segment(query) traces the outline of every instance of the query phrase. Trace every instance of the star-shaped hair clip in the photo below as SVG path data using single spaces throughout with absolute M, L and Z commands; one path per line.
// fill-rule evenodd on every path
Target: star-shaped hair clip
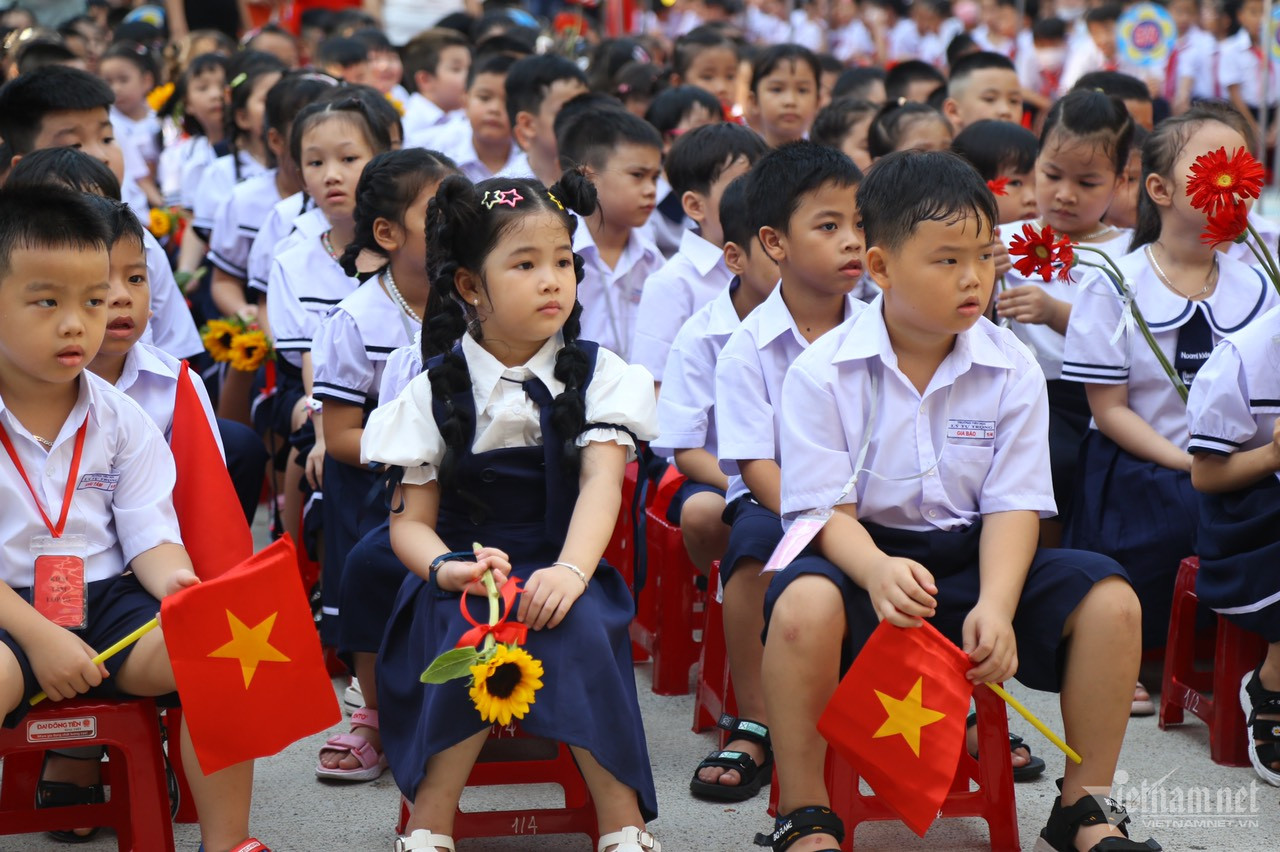
M 561 201 L 552 193 L 548 192 L 548 197 L 562 212 L 565 208 Z
M 519 192 L 517 188 L 513 188 L 508 190 L 492 191 L 486 191 L 482 203 L 488 210 L 492 210 L 495 205 L 504 204 L 512 208 L 516 207 L 517 202 L 524 200 L 523 196 Z

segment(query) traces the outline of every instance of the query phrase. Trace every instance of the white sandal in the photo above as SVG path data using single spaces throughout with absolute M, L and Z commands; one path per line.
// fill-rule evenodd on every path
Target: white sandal
M 456 852 L 453 838 L 448 836 L 434 833 L 427 829 L 416 829 L 407 837 L 401 837 L 396 840 L 393 848 L 394 852 L 413 852 L 413 850 L 425 850 L 425 852 L 434 852 L 441 849 L 451 852 Z
M 620 830 L 600 837 L 598 845 L 598 852 L 604 852 L 608 847 L 616 845 L 615 852 L 661 852 L 661 845 L 651 833 L 646 830 L 631 826 L 626 826 Z

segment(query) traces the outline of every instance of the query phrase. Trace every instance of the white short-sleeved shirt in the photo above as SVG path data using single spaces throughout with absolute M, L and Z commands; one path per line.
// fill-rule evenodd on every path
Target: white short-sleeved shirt
M 302 367 L 302 354 L 310 351 L 323 319 L 344 299 L 356 291 L 358 280 L 349 277 L 325 249 L 320 238 L 316 236 L 296 242 L 276 256 L 269 278 L 267 310 L 275 348 L 291 365 Z
M 85 536 L 88 543 L 84 577 L 88 583 L 121 575 L 136 556 L 164 543 L 182 543 L 171 495 L 175 484 L 175 464 L 162 435 L 144 411 L 131 399 L 88 371 L 81 374 L 78 399 L 48 453 L 0 400 L 0 419 L 49 519 L 56 521 L 62 504 L 78 429 L 88 417 L 88 426 L 65 533 Z M 34 558 L 29 549 L 32 538 L 51 535 L 14 465 L 7 460 L 0 468 L 0 505 L 4 506 L 0 544 L 0 580 L 12 588 L 29 588 L 34 581 Z
M 204 351 L 204 346 L 182 293 L 176 282 L 165 251 L 150 232 L 144 228 L 143 239 L 153 315 L 139 340 L 156 346 L 176 358 L 192 358 Z
M 207 137 L 201 135 L 182 139 L 175 147 L 166 149 L 161 156 L 162 163 L 172 150 L 176 165 L 176 170 L 162 168 L 162 175 L 168 177 L 176 173 L 177 184 L 171 187 L 162 186 L 162 191 L 167 202 L 193 211 L 196 200 L 196 194 L 205 171 L 216 158 L 213 148 Z
M 573 240 L 573 250 L 584 259 L 584 279 L 578 286 L 578 301 L 582 303 L 581 332 L 583 337 L 596 342 L 630 362 L 632 341 L 643 290 L 647 279 L 666 262 L 661 253 L 640 229 L 633 229 L 615 267 L 610 268 L 602 258 L 586 223 L 582 221 L 576 229 Z
M 1233 44 L 1224 44 L 1218 55 L 1218 81 L 1224 97 L 1229 97 L 1229 86 L 1238 84 L 1243 102 L 1252 107 L 1261 107 L 1263 94 L 1264 65 L 1260 49 L 1254 47 L 1246 32 L 1241 30 Z M 1272 106 L 1280 103 L 1280 67 L 1273 61 L 1270 66 L 1271 73 L 1267 91 L 1267 103 Z
M 299 239 L 317 237 L 329 227 L 327 218 L 308 196 L 300 192 L 277 202 L 272 208 L 256 236 L 250 249 L 248 265 L 248 286 L 253 289 L 266 294 L 271 266 L 277 253 L 286 247 L 285 240 L 296 234 Z
M 400 347 L 388 355 L 381 377 L 378 398 L 380 403 L 396 399 L 413 379 L 423 371 L 421 331 L 417 331 L 413 336 L 412 342 L 408 345 Z
M 112 106 L 110 110 L 110 119 L 120 147 L 128 146 L 137 152 L 148 166 L 154 168 L 157 164 L 160 152 L 159 144 L 161 128 L 160 122 L 154 110 L 149 108 L 142 119 L 134 120 Z
M 353 293 L 341 301 L 321 324 L 312 346 L 313 370 L 313 395 L 318 398 L 361 407 L 378 403 L 382 377 L 387 359 L 395 350 L 410 344 L 415 334 L 421 332 L 421 324 L 407 316 L 384 289 L 380 274 L 368 279 Z
M 670 454 L 679 449 L 702 448 L 718 458 L 718 442 L 715 421 L 715 370 L 720 354 L 729 338 L 742 323 L 732 302 L 732 289 L 728 287 L 696 312 L 681 327 L 672 344 L 658 398 L 658 439 L 651 445 L 657 453 Z
M 497 176 L 527 178 L 534 177 L 522 150 L 512 141 L 506 163 L 496 172 L 491 172 L 488 167 L 481 159 L 476 150 L 472 132 L 458 135 L 449 141 L 449 148 L 441 150 L 456 163 L 460 172 L 474 183 Z
M 506 367 L 466 334 L 461 345 L 469 369 L 476 412 L 473 452 L 480 453 L 497 449 L 539 446 L 542 442 L 539 408 L 524 391 L 521 382 L 535 377 L 543 382 L 554 399 L 566 387 L 554 377 L 555 359 L 564 342 L 558 332 L 524 366 Z M 362 438 L 362 462 L 376 462 L 405 467 L 405 484 L 425 484 L 434 480 L 446 447 L 433 415 L 431 386 L 427 373 L 421 373 L 395 400 L 386 402 L 371 414 Z M 651 440 L 656 434 L 656 403 L 652 377 L 643 368 L 627 364 L 603 347 L 598 352 L 595 369 L 586 393 L 586 423 L 611 425 L 586 429 L 575 441 L 582 448 L 593 442 L 614 442 L 628 448 L 628 458 L 634 458 L 634 440 L 622 427 L 631 431 L 639 440 Z
M 195 193 L 192 226 L 203 229 L 213 229 L 217 213 L 222 204 L 230 198 L 234 189 L 240 182 L 262 174 L 268 170 L 266 166 L 255 159 L 246 150 L 234 155 L 228 154 L 213 161 L 204 172 Z M 278 199 L 278 193 L 268 192 L 272 196 Z
M 874 42 L 865 24 L 860 19 L 855 19 L 844 27 L 831 32 L 829 36 L 830 52 L 845 65 L 873 58 L 875 53 Z
M 439 141 L 441 129 L 460 120 L 465 121 L 465 113 L 462 109 L 446 112 L 427 97 L 416 92 L 409 95 L 404 104 L 405 111 L 402 120 L 404 147 L 414 147 L 435 148 L 430 143 Z
M 733 276 L 724 262 L 723 250 L 690 229 L 682 234 L 680 250 L 648 278 L 642 291 L 631 349 L 631 361 L 647 368 L 659 382 L 664 381 L 664 370 L 673 340 L 681 328 L 692 315 L 726 290 Z
M 1280 414 L 1280 308 L 1274 308 L 1256 319 L 1240 331 L 1223 339 L 1200 370 L 1189 394 L 1187 411 L 1190 434 L 1189 451 L 1226 455 L 1272 444 L 1276 419 Z
M 1091 384 L 1128 385 L 1128 406 L 1175 446 L 1186 448 L 1189 440 L 1186 407 L 1137 327 L 1115 337 L 1117 328 L 1122 326 L 1122 301 L 1111 279 L 1097 270 L 1091 270 L 1082 281 L 1068 328 L 1062 379 Z M 1254 268 L 1220 255 L 1218 284 L 1208 298 L 1192 302 L 1169 290 L 1158 278 L 1142 248 L 1116 261 L 1153 336 L 1170 363 L 1174 364 L 1179 329 L 1198 311 L 1204 312 L 1214 342 L 1242 329 L 1280 301 L 1272 285 Z
M 1028 350 L 1009 332 L 984 319 L 956 337 L 955 346 L 942 362 L 922 395 L 901 371 L 883 319 L 883 300 L 877 300 L 858 316 L 822 338 L 799 357 L 785 379 L 781 410 L 781 448 L 787 462 L 782 466 L 781 506 L 784 517 L 833 504 L 852 478 L 864 441 L 867 449 L 856 487 L 842 502 L 858 505 L 858 519 L 890 527 L 922 531 L 962 529 L 986 514 L 1027 509 L 1048 518 L 1056 512 L 1051 482 L 1045 380 Z
M 718 455 L 721 470 L 731 477 L 726 499 L 731 501 L 747 493 L 738 464 L 739 460 L 772 459 L 782 466 L 779 437 L 783 380 L 792 363 L 810 344 L 800 332 L 783 299 L 782 286 L 777 286 L 767 299 L 746 317 L 721 350 L 715 373 L 715 426 L 719 442 Z M 867 305 L 850 296 L 846 298 L 845 321 L 867 309 Z
M 239 183 L 219 208 L 215 217 L 209 244 L 208 258 L 210 263 L 227 274 L 242 280 L 248 280 L 249 258 L 253 243 L 266 220 L 280 199 L 276 183 L 277 169 L 271 169 Z
M 1032 350 L 1048 381 L 1061 378 L 1065 337 L 1046 324 L 1030 324 L 1013 321 L 1009 325 L 1017 337 Z M 1060 281 L 1055 273 L 1048 283 L 1039 275 L 1023 276 L 1014 268 L 1004 275 L 1005 288 L 1010 288 L 1030 284 L 1040 287 L 1051 297 L 1073 305 L 1080 291 L 1079 283 L 1089 267 L 1077 267 L 1070 271 L 1068 281 Z M 1133 231 L 1126 229 L 1114 229 L 1104 235 L 1106 240 L 1082 244 L 1103 251 L 1113 258 L 1127 254 Z M 1024 224 L 1040 228 L 1038 220 L 1028 220 L 1001 227 L 1001 235 L 1007 248 L 1015 236 L 1022 237 Z M 1087 262 L 1101 262 L 1100 257 L 1082 251 L 1078 257 Z
M 181 361 L 153 346 L 138 342 L 126 354 L 123 372 L 114 387 L 138 403 L 156 425 L 167 442 L 171 440 L 177 385 Z M 203 381 L 197 373 L 188 367 L 188 372 L 220 452 L 226 459 L 215 415 Z
M 1270 249 L 1274 257 L 1280 237 L 1280 225 L 1271 219 L 1259 215 L 1255 210 L 1251 210 L 1248 215 L 1249 224 L 1256 230 L 1263 244 Z M 1258 260 L 1253 251 L 1246 243 L 1227 243 L 1222 249 L 1223 253 L 1248 265 L 1257 265 Z

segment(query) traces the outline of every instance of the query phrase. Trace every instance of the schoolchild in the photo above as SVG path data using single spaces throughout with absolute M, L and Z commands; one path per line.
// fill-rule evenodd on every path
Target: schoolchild
M 989 182 L 999 182 L 1000 191 L 996 193 L 998 224 L 1002 226 L 1034 218 L 1037 212 L 1035 168 L 1039 145 L 1037 138 L 1028 130 L 1008 121 L 982 120 L 973 123 L 957 134 L 950 149 L 972 164 L 983 179 Z
M 693 794 L 724 801 L 752 798 L 770 778 L 772 756 L 760 669 L 763 602 L 769 579 L 760 572 L 782 536 L 778 497 L 779 467 L 785 463 L 777 443 L 783 378 L 796 357 L 827 332 L 866 307 L 850 295 L 863 273 L 863 246 L 855 198 L 861 172 L 840 152 L 807 141 L 778 148 L 757 162 L 748 176 L 746 202 L 761 249 L 779 264 L 780 284 L 742 323 L 721 350 L 715 373 L 715 421 L 720 469 L 729 476 L 724 519 L 732 525 L 728 547 L 720 563 L 726 645 L 740 716 L 725 722 L 731 733 L 725 750 L 712 753 L 700 763 L 690 784 Z
M 674 142 L 682 135 L 706 124 L 717 124 L 724 120 L 718 99 L 707 90 L 694 85 L 681 85 L 659 92 L 653 99 L 644 115 L 644 120 L 657 129 L 663 140 L 664 159 Z M 690 223 L 683 209 L 681 196 L 673 192 L 664 171 L 658 182 L 655 214 L 647 222 L 655 243 L 666 259 L 672 257 L 679 249 L 680 243 Z
M 223 144 L 225 112 L 224 90 L 229 80 L 227 76 L 228 61 L 226 56 L 216 53 L 197 55 L 182 73 L 169 100 L 158 112 L 179 122 L 183 134 L 179 141 L 169 145 L 161 152 L 158 167 L 161 191 L 167 205 L 192 210 L 195 202 L 195 194 L 205 170 L 217 158 L 215 147 Z
M 175 475 L 173 461 L 158 429 L 136 403 L 84 369 L 101 346 L 107 322 L 110 233 L 95 207 L 76 192 L 53 186 L 0 189 L 0 347 L 0 431 L 8 458 L 0 470 L 7 529 L 0 587 L 0 707 L 6 727 L 16 726 L 30 709 L 29 699 L 43 690 L 54 703 L 75 697 L 124 698 L 172 693 L 175 686 L 161 627 L 104 663 L 95 666 L 90 658 L 155 616 L 159 599 L 198 582 L 181 540 L 171 498 Z M 248 833 L 253 765 L 250 760 L 209 775 L 193 772 L 188 779 L 201 817 L 201 838 L 210 852 L 263 849 Z M 43 612 L 32 603 L 36 576 L 32 546 L 44 538 L 63 546 L 62 556 L 82 560 L 85 584 L 84 628 L 69 629 L 50 619 L 75 614 Z M 65 488 L 68 479 L 117 476 L 113 488 Z M 179 744 L 191 766 L 198 766 L 184 722 Z M 50 521 L 64 503 L 64 520 Z M 94 798 L 102 791 L 79 790 Z
M 485 569 L 493 569 L 496 584 L 524 580 L 516 618 L 530 627 L 523 649 L 542 663 L 541 687 L 520 724 L 530 734 L 569 743 L 597 807 L 601 852 L 640 852 L 661 849 L 643 823 L 656 815 L 655 794 L 635 688 L 627 627 L 635 610 L 621 575 L 600 558 L 617 515 L 624 467 L 637 441 L 654 437 L 654 394 L 649 374 L 579 336 L 581 308 L 574 299 L 580 267 L 572 251 L 573 210 L 590 212 L 595 193 L 579 172 L 571 170 L 549 191 L 533 181 L 499 178 L 474 186 L 460 176 L 446 179 L 428 209 L 434 309 L 422 342 L 429 369 L 372 414 L 362 440 L 363 458 L 404 469 L 390 528 L 395 552 L 409 569 L 386 630 L 377 665 L 382 740 L 398 785 L 415 806 L 398 849 L 440 851 L 452 848 L 453 821 L 465 779 L 490 733 L 461 680 L 424 687 L 418 675 L 437 654 L 454 646 L 467 624 L 458 611 L 460 603 L 474 614 L 488 611 L 483 596 L 460 597 Z
M 655 209 L 658 178 L 661 173 L 661 138 L 653 127 L 623 109 L 578 112 L 559 125 L 558 148 L 563 169 L 582 168 L 597 190 L 598 205 L 574 234 L 574 251 L 584 259 L 584 278 L 578 289 L 578 299 L 583 307 L 583 335 L 628 361 L 645 280 L 662 265 L 664 259 L 643 228 Z
M 701 25 L 676 39 L 672 56 L 672 82 L 675 86 L 692 85 L 708 91 L 717 98 L 720 104 L 722 117 L 728 118 L 734 113 L 740 63 L 737 43 L 721 28 Z
M 457 163 L 463 174 L 473 181 L 482 180 L 499 174 L 529 176 L 528 163 L 522 160 L 522 152 L 512 139 L 512 129 L 505 101 L 505 83 L 509 70 L 516 60 L 506 53 L 495 53 L 477 59 L 471 67 L 466 96 L 465 110 L 468 123 L 461 133 L 450 134 L 450 138 L 442 141 L 442 151 Z
M 1280 98 L 1280 74 L 1275 63 L 1264 64 L 1261 51 L 1266 48 L 1263 32 L 1264 6 L 1262 0 L 1229 0 L 1224 5 L 1224 12 L 1238 29 L 1235 47 L 1221 50 L 1217 62 L 1217 80 L 1225 97 L 1235 108 L 1248 117 L 1254 129 L 1250 139 L 1258 139 L 1258 123 L 1264 112 L 1269 119 L 1267 147 L 1273 147 L 1276 138 L 1275 119 Z
M 322 591 L 339 624 L 339 649 L 354 654 L 354 669 L 365 703 L 353 718 L 353 732 L 329 739 L 316 766 L 317 777 L 339 780 L 373 780 L 385 767 L 376 734 L 378 710 L 373 672 L 374 659 L 394 596 L 406 571 L 393 557 L 389 566 L 390 593 L 381 600 L 368 592 L 377 575 L 368 570 L 348 577 L 345 566 L 358 541 L 381 524 L 388 551 L 386 514 L 377 471 L 360 462 L 360 440 L 368 414 L 378 405 L 382 373 L 389 353 L 409 344 L 421 329 L 430 287 L 427 275 L 425 220 L 427 204 L 444 177 L 457 171 L 452 163 L 439 154 L 418 148 L 381 153 L 367 164 L 357 185 L 353 236 L 340 261 L 347 275 L 363 279 L 359 289 L 341 301 L 321 324 L 312 347 L 314 373 L 313 396 L 324 405 L 324 500 L 322 504 L 324 548 Z M 349 611 L 341 602 L 353 596 L 357 607 Z
M 821 67 L 814 53 L 807 48 L 794 44 L 776 44 L 762 50 L 753 62 L 747 109 L 758 117 L 758 129 L 770 148 L 806 138 L 818 110 Z
M 684 214 L 698 226 L 684 231 L 678 252 L 644 282 L 631 349 L 631 361 L 647 368 L 660 384 L 672 341 L 682 325 L 694 313 L 725 290 L 733 275 L 727 267 L 723 249 L 725 239 L 719 218 L 720 202 L 726 187 L 769 150 L 759 136 L 741 126 L 723 122 L 690 131 L 676 139 L 664 166 L 673 191 L 680 198 Z
M 522 58 L 512 65 L 505 79 L 505 104 L 514 140 L 520 150 L 523 161 L 515 164 L 503 174 L 535 177 L 546 185 L 554 183 L 561 173 L 554 128 L 555 119 L 564 103 L 588 90 L 586 76 L 572 60 L 557 55 L 538 55 Z
M 1031 688 L 1061 692 L 1065 728 L 1084 761 L 1067 765 L 1040 841 L 1055 850 L 1146 850 L 1160 847 L 1121 839 L 1128 816 L 1105 795 L 1113 781 L 1140 655 L 1138 602 L 1119 564 L 1097 554 L 1036 549 L 1039 516 L 1055 511 L 1049 474 L 1044 376 L 1015 335 L 982 317 L 993 286 L 995 200 L 973 168 L 951 153 L 903 152 L 887 156 L 868 173 L 857 196 L 868 248 L 866 263 L 884 294 L 865 311 L 798 357 L 783 388 L 781 510 L 789 520 L 811 509 L 836 509 L 805 553 L 773 577 L 767 597 L 764 671 L 781 791 L 773 850 L 836 850 L 844 838 L 844 826 L 831 810 L 822 770 L 826 745 L 816 724 L 840 677 L 883 618 L 899 628 L 916 628 L 926 619 L 968 655 L 973 684 L 1017 678 Z M 975 437 L 948 424 L 987 423 Z
M 138 43 L 117 41 L 104 54 L 99 64 L 98 73 L 111 88 L 115 99 L 110 111 L 112 123 L 122 149 L 131 149 L 146 166 L 148 172 L 137 179 L 143 189 L 152 207 L 164 206 L 155 176 L 160 152 L 161 126 L 155 111 L 148 103 L 147 96 L 156 86 L 160 75 L 156 61 L 147 47 Z
M 403 117 L 406 145 L 410 147 L 438 148 L 440 144 L 437 134 L 446 126 L 462 118 L 469 70 L 472 62 L 471 45 L 465 36 L 453 30 L 438 28 L 419 33 L 404 46 L 401 51 L 405 82 L 411 93 L 404 104 L 405 113 Z
M 952 142 L 953 134 L 950 124 L 938 110 L 926 104 L 909 101 L 891 101 L 883 105 L 872 120 L 868 129 L 867 146 L 869 156 L 873 162 L 889 153 L 905 150 L 938 151 L 948 150 Z
M 961 58 L 951 68 L 947 86 L 947 97 L 943 104 L 943 112 L 956 134 L 974 122 L 986 119 L 1017 123 L 1021 122 L 1023 109 L 1022 91 L 1013 62 L 1003 54 L 990 52 L 977 52 Z
M 666 519 L 679 526 L 692 562 L 704 573 L 709 573 L 711 562 L 721 557 L 728 545 L 729 527 L 723 520 L 728 478 L 719 468 L 717 435 L 715 425 L 715 366 L 725 343 L 746 317 L 767 298 L 778 283 L 778 264 L 759 246 L 746 209 L 746 175 L 730 181 L 720 198 L 720 221 L 724 237 L 724 263 L 733 276 L 728 286 L 697 311 L 682 325 L 671 346 L 658 399 L 658 437 L 653 443 L 654 452 L 673 455 L 677 468 L 688 478 L 671 498 Z
M 868 148 L 868 132 L 879 105 L 869 101 L 842 97 L 837 98 L 820 110 L 815 119 L 809 138 L 813 141 L 842 151 L 853 160 L 861 171 L 870 167 L 871 159 Z

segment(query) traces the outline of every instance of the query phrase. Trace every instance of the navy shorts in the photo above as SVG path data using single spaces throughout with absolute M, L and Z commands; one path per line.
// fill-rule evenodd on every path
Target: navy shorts
M 714 486 L 686 479 L 679 487 L 673 496 L 667 508 L 666 517 L 667 521 L 676 526 L 680 526 L 680 519 L 684 504 L 694 495 L 705 492 L 716 493 L 723 498 L 725 494 L 724 490 Z
M 766 563 L 785 534 L 779 516 L 761 505 L 748 494 L 735 500 L 726 507 L 723 520 L 731 526 L 728 546 L 720 564 L 720 577 L 722 588 L 727 585 L 740 561 L 744 559 L 753 559 Z
M 160 609 L 160 603 L 140 583 L 133 573 L 88 583 L 86 589 L 89 620 L 86 629 L 72 631 L 97 652 L 105 649 L 155 617 Z M 0 628 L 0 641 L 12 651 L 17 659 L 24 679 L 23 698 L 18 707 L 4 717 L 4 727 L 14 727 L 30 710 L 29 699 L 41 691 L 26 653 L 14 637 Z M 116 689 L 115 676 L 128 658 L 135 645 L 130 645 L 103 663 L 111 676 L 82 696 L 88 698 L 126 699 L 136 697 Z M 30 589 L 14 589 L 25 600 L 31 600 Z
M 1017 680 L 1032 689 L 1054 692 L 1059 691 L 1066 647 L 1061 638 L 1066 620 L 1096 583 L 1112 575 L 1129 580 L 1122 567 L 1110 558 L 1089 552 L 1058 549 L 1038 549 L 1033 559 L 1013 622 L 1017 644 L 1018 662 Z M 917 560 L 933 573 L 937 587 L 938 612 L 929 622 L 960 647 L 964 620 L 978 601 L 979 583 L 977 552 L 980 523 L 958 532 L 920 532 L 885 528 L 872 524 L 863 524 L 881 549 L 890 555 Z M 788 585 L 800 576 L 813 575 L 825 577 L 837 587 L 844 603 L 847 630 L 840 671 L 846 670 L 879 623 L 868 593 L 828 560 L 809 550 L 773 578 L 765 599 L 765 640 L 773 608 Z

